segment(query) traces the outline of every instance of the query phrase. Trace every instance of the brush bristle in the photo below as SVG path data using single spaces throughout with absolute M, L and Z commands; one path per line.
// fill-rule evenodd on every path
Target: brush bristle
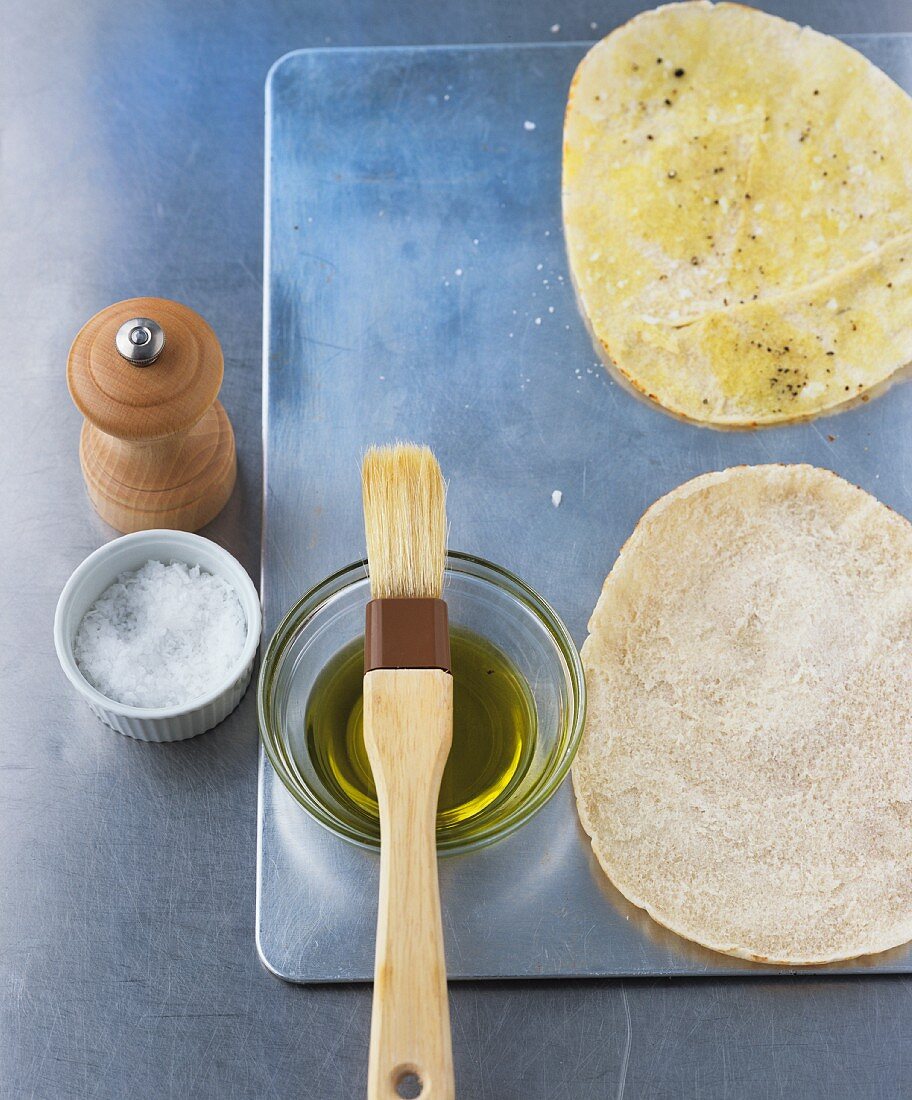
M 439 598 L 442 591 L 446 549 L 445 483 L 436 459 L 428 447 L 409 444 L 397 444 L 393 446 L 371 448 L 365 455 L 362 466 L 362 487 L 371 594 L 373 598 Z

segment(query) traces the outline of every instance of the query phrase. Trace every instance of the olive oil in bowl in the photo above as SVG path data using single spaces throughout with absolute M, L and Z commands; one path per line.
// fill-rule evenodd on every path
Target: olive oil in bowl
M 533 756 L 536 733 L 535 705 L 527 684 L 505 655 L 489 641 L 459 628 L 451 630 L 451 651 L 454 682 L 454 722 L 452 746 L 444 772 L 438 804 L 437 833 L 455 831 L 470 836 L 473 822 L 487 821 L 521 781 Z M 313 770 L 330 795 L 369 823 L 379 837 L 376 792 L 363 740 L 363 639 L 346 645 L 322 670 L 312 686 L 305 713 L 306 748 Z
M 438 852 L 464 853 L 506 836 L 537 814 L 564 781 L 581 738 L 585 715 L 585 683 L 580 658 L 571 636 L 553 610 L 521 580 L 490 561 L 450 551 L 447 556 L 444 589 L 449 612 L 456 676 L 456 735 L 441 808 L 447 817 L 437 832 Z M 302 810 L 338 837 L 366 847 L 378 847 L 379 829 L 368 765 L 358 737 L 356 715 L 349 734 L 349 719 L 362 691 L 362 635 L 370 582 L 363 562 L 356 562 L 327 577 L 298 600 L 279 623 L 263 657 L 258 688 L 258 713 L 263 747 L 274 777 Z M 474 739 L 466 717 L 474 705 L 482 715 Z M 332 684 L 345 662 L 348 654 L 347 688 Z M 498 678 L 513 706 L 495 703 Z M 474 776 L 459 780 L 467 761 L 475 758 Z M 514 718 L 504 734 L 502 721 L 491 720 L 505 711 Z M 460 796 L 449 784 L 454 781 L 470 788 Z M 462 688 L 463 682 L 475 685 L 475 701 Z M 321 855 L 318 837 L 311 852 Z

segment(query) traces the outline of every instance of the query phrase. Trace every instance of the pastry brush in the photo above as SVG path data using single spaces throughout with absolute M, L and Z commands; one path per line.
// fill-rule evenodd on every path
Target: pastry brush
M 381 837 L 380 882 L 368 1082 L 368 1100 L 418 1096 L 423 1100 L 452 1100 L 455 1092 L 436 854 L 436 812 L 441 780 L 452 738 L 453 698 L 447 608 L 441 597 L 446 549 L 445 486 L 436 459 L 427 447 L 399 444 L 370 450 L 363 460 L 362 483 L 371 595 L 366 612 L 364 696 L 364 738 L 377 792 Z

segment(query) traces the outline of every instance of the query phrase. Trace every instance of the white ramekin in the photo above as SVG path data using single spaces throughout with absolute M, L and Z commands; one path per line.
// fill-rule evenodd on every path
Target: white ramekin
M 58 600 L 54 624 L 54 639 L 58 658 L 67 678 L 103 722 L 122 734 L 146 741 L 163 742 L 187 739 L 213 728 L 236 708 L 248 687 L 263 623 L 258 594 L 247 572 L 233 556 L 210 540 L 191 533 L 161 529 L 128 534 L 103 545 L 80 564 L 65 585 Z M 123 572 L 137 569 L 148 560 L 193 564 L 225 579 L 236 590 L 248 623 L 245 646 L 232 673 L 219 688 L 183 707 L 149 708 L 130 706 L 112 701 L 87 682 L 77 665 L 73 650 L 75 634 L 84 614 L 100 595 Z

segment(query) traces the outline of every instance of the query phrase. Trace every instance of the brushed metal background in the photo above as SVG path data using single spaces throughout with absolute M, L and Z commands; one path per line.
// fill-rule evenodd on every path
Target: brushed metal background
M 53 654 L 51 627 L 57 595 L 73 567 L 113 533 L 94 516 L 84 494 L 77 458 L 80 418 L 66 395 L 64 372 L 69 341 L 92 312 L 130 295 L 158 294 L 184 301 L 208 318 L 225 348 L 226 374 L 222 397 L 237 432 L 241 482 L 227 510 L 206 530 L 257 575 L 259 562 L 263 83 L 270 64 L 290 48 L 307 46 L 576 40 L 603 33 L 645 5 L 643 0 L 468 0 L 446 5 L 412 0 L 197 0 L 151 0 L 123 5 L 107 0 L 8 0 L 0 39 L 0 383 L 4 400 L 0 452 L 0 623 L 0 1097 L 44 1100 L 224 1100 L 296 1097 L 342 1100 L 361 1094 L 366 1066 L 371 991 L 358 985 L 297 986 L 274 980 L 257 961 L 254 938 L 257 723 L 251 694 L 216 732 L 178 746 L 140 746 L 106 730 L 70 691 Z M 906 977 L 796 980 L 662 979 L 453 984 L 451 997 L 459 1094 L 481 1100 L 551 1098 L 890 1098 L 912 1093 L 912 1021 Z M 912 30 L 909 0 L 771 0 L 767 8 L 830 32 Z

